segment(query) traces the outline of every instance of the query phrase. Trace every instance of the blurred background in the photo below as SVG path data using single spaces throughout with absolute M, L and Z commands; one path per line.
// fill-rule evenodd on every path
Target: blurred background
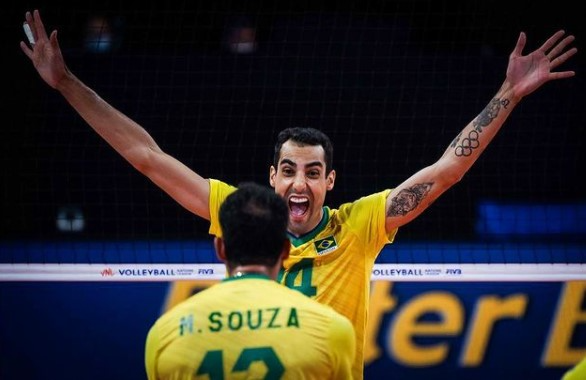
M 253 2 L 223 1 L 171 2 L 82 2 L 71 7 L 40 1 L 12 8 L 4 24 L 5 60 L 13 65 L 5 79 L 10 90 L 4 103 L 8 116 L 1 132 L 2 191 L 1 235 L 5 238 L 156 238 L 189 239 L 207 237 L 207 224 L 196 219 L 136 172 L 103 142 L 37 74 L 17 44 L 24 36 L 20 27 L 25 9 L 40 8 L 48 29 L 58 29 L 61 46 L 71 70 L 112 104 L 145 127 L 164 149 L 205 177 L 215 177 L 234 184 L 247 179 L 267 184 L 274 139 L 283 127 L 302 125 L 322 129 L 333 138 L 338 181 L 327 202 L 333 207 L 366 194 L 399 184 L 419 169 L 436 161 L 459 131 L 482 110 L 503 82 L 508 59 L 521 30 L 529 36 L 525 52 L 530 52 L 561 27 L 577 36 L 576 46 L 580 47 L 584 15 L 563 1 L 540 10 L 533 2 L 399 1 Z M 407 239 L 475 239 L 478 205 L 484 201 L 546 203 L 583 203 L 585 198 L 578 180 L 585 158 L 582 139 L 585 123 L 584 79 L 580 72 L 585 54 L 580 54 L 559 70 L 577 70 L 579 75 L 570 80 L 551 82 L 521 104 L 486 153 L 463 180 L 400 234 Z M 84 228 L 71 235 L 55 227 L 58 216 L 84 216 Z
M 425 252 L 424 261 L 470 261 L 465 244 L 517 261 L 521 245 L 535 262 L 586 263 L 586 197 L 581 184 L 585 165 L 584 133 L 586 125 L 584 12 L 565 0 L 543 6 L 531 1 L 397 1 L 219 1 L 88 1 L 71 4 L 60 1 L 18 1 L 0 11 L 6 93 L 0 106 L 6 116 L 0 131 L 0 257 L 3 262 L 62 262 L 63 244 L 76 245 L 75 261 L 103 262 L 111 253 L 110 242 L 209 242 L 208 224 L 186 211 L 124 161 L 82 121 L 58 93 L 43 82 L 17 44 L 25 38 L 21 28 L 25 11 L 39 8 L 47 29 L 58 29 L 60 44 L 70 70 L 109 102 L 147 129 L 163 149 L 202 175 L 232 183 L 251 180 L 267 184 L 275 137 L 286 126 L 311 126 L 323 130 L 334 140 L 337 183 L 325 202 L 332 207 L 370 193 L 395 186 L 420 169 L 438 159 L 458 132 L 484 108 L 504 80 L 508 59 L 521 30 L 527 33 L 526 53 L 533 51 L 559 28 L 575 35 L 579 54 L 557 70 L 576 70 L 576 78 L 551 82 L 522 101 L 488 149 L 464 179 L 397 235 L 397 254 L 382 255 L 381 261 L 422 260 L 416 252 Z M 148 326 L 165 306 L 171 283 L 48 283 L 4 282 L 0 284 L 0 311 L 5 325 L 0 332 L 0 379 L 142 378 L 142 340 Z M 448 292 L 463 304 L 465 325 L 470 326 L 477 302 L 485 297 L 520 294 L 530 299 L 520 327 L 513 322 L 495 331 L 483 362 L 467 369 L 459 358 L 465 344 L 464 326 L 444 361 L 424 368 L 401 361 L 387 338 L 396 313 L 389 312 L 377 323 L 375 342 L 390 347 L 367 367 L 367 378 L 509 378 L 556 379 L 586 351 L 585 303 L 583 283 L 439 283 L 386 285 L 402 307 L 431 292 Z M 566 355 L 550 362 L 544 358 L 561 311 L 569 317 L 560 321 L 569 337 Z M 162 260 L 127 248 L 115 252 L 119 262 Z M 182 256 L 185 261 L 209 262 L 214 256 L 210 252 Z M 471 260 L 490 263 L 493 257 L 480 255 Z M 572 313 L 562 301 L 575 300 Z M 102 324 L 109 319 L 108 334 Z

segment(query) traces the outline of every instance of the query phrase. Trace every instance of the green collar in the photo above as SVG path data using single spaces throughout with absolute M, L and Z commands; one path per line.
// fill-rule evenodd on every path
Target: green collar
M 323 216 L 319 224 L 313 229 L 307 233 L 299 237 L 296 237 L 288 232 L 289 239 L 294 247 L 297 247 L 303 244 L 312 239 L 324 229 L 327 224 L 329 220 L 329 209 L 326 205 L 322 208 L 323 212 Z
M 222 282 L 224 282 L 242 279 L 260 279 L 271 280 L 270 277 L 264 274 L 256 273 L 241 273 L 239 272 L 234 275 L 223 279 Z

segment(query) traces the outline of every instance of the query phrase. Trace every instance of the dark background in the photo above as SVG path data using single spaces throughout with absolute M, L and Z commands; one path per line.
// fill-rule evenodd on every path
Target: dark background
M 6 3 L 0 10 L 3 95 L 0 134 L 0 256 L 4 264 L 23 259 L 28 262 L 61 261 L 66 257 L 57 247 L 85 262 L 101 262 L 95 239 L 140 241 L 135 256 L 149 255 L 143 244 L 158 246 L 154 240 L 208 239 L 207 223 L 188 213 L 126 163 L 77 116 L 59 95 L 42 82 L 17 43 L 24 38 L 21 26 L 25 10 L 39 8 L 48 29 L 57 29 L 69 68 L 93 89 L 147 129 L 163 148 L 202 175 L 235 183 L 248 179 L 267 184 L 274 137 L 284 126 L 309 125 L 323 129 L 334 139 L 337 182 L 327 201 L 332 206 L 396 184 L 437 159 L 459 131 L 483 109 L 503 81 L 508 57 L 521 30 L 528 33 L 526 52 L 532 51 L 560 27 L 576 35 L 579 54 L 558 70 L 576 69 L 576 78 L 549 83 L 521 103 L 492 144 L 464 179 L 414 222 L 402 229 L 387 260 L 441 263 L 462 255 L 456 262 L 474 262 L 486 247 L 474 230 L 480 202 L 495 201 L 517 205 L 583 205 L 585 107 L 584 14 L 578 2 L 490 1 L 282 1 L 274 2 L 214 1 L 177 2 L 129 1 L 24 1 Z M 383 349 L 382 357 L 365 368 L 366 378 L 423 379 L 559 379 L 569 366 L 545 367 L 540 362 L 555 313 L 561 308 L 562 282 L 475 283 L 420 283 L 407 281 L 392 284 L 398 306 L 382 320 L 377 341 Z M 136 282 L 127 283 L 3 282 L 0 288 L 0 379 L 143 379 L 144 337 L 163 307 L 170 283 Z M 395 315 L 404 307 L 436 291 L 447 291 L 461 301 L 467 315 L 461 335 L 448 338 L 450 353 L 440 365 L 429 368 L 408 367 L 396 362 L 385 343 Z M 480 298 L 524 294 L 530 299 L 527 315 L 521 320 L 508 320 L 494 329 L 483 364 L 476 368 L 461 368 L 458 357 Z M 232 55 L 222 45 L 228 22 L 246 14 L 258 28 L 259 49 L 251 56 Z M 115 50 L 102 56 L 83 49 L 84 26 L 90 15 L 103 14 L 113 22 L 119 37 Z M 85 231 L 73 235 L 57 231 L 54 220 L 63 206 L 75 206 L 85 214 Z M 536 245 L 538 252 L 550 253 L 552 262 L 584 262 L 582 245 Z M 417 245 L 420 240 L 454 241 L 461 250 L 439 248 L 443 261 L 432 258 L 434 243 Z M 502 262 L 517 261 L 525 251 L 497 243 L 488 247 L 501 249 Z M 584 325 L 578 322 L 572 345 L 584 348 Z M 137 259 L 125 251 L 106 252 L 124 263 Z M 402 244 L 419 246 L 415 253 L 398 254 Z M 32 250 L 20 252 L 20 241 L 33 242 Z M 92 248 L 78 252 L 70 239 Z M 530 235 L 529 240 L 568 239 Z M 580 256 L 568 261 L 564 247 Z M 6 254 L 2 248 L 17 247 Z M 473 239 L 471 247 L 461 243 Z
M 436 160 L 459 131 L 482 110 L 503 82 L 507 61 L 521 30 L 529 35 L 525 53 L 530 52 L 561 27 L 577 36 L 575 44 L 581 51 L 584 38 L 583 13 L 568 1 L 557 1 L 544 7 L 534 2 L 404 1 L 368 1 L 353 2 L 295 1 L 264 2 L 220 1 L 187 2 L 79 2 L 67 7 L 64 2 L 19 2 L 2 11 L 2 27 L 5 92 L 3 125 L 0 131 L 1 239 L 207 239 L 207 223 L 190 214 L 127 164 L 78 117 L 61 96 L 42 81 L 17 44 L 24 37 L 21 26 L 25 10 L 39 8 L 48 29 L 57 29 L 68 67 L 83 81 L 150 132 L 162 148 L 205 177 L 213 177 L 235 184 L 248 179 L 267 184 L 274 137 L 284 126 L 307 125 L 323 129 L 334 140 L 337 183 L 326 202 L 333 207 L 375 191 L 396 186 L 413 173 Z M 560 70 L 576 70 L 577 76 L 569 80 L 550 82 L 522 102 L 492 144 L 465 178 L 400 233 L 401 240 L 477 240 L 474 229 L 478 203 L 488 199 L 514 203 L 559 204 L 583 203 L 585 100 L 583 50 Z M 84 22 L 95 13 L 110 18 L 118 38 L 113 52 L 97 55 L 83 49 Z M 246 16 L 257 29 L 258 49 L 253 55 L 233 55 L 222 45 L 228 23 Z M 71 205 L 81 210 L 87 223 L 84 231 L 75 235 L 57 231 L 54 221 L 60 209 Z

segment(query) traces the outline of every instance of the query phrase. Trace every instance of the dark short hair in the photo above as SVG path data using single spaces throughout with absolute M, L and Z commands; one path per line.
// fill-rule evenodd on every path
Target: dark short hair
M 324 150 L 325 170 L 326 176 L 333 168 L 333 145 L 329 137 L 323 132 L 317 129 L 309 127 L 291 127 L 283 130 L 278 134 L 274 149 L 273 165 L 277 170 L 279 162 L 282 145 L 286 142 L 290 140 L 300 145 L 322 146 Z
M 247 265 L 256 264 L 272 266 L 277 262 L 286 239 L 289 213 L 288 206 L 282 197 L 275 193 L 273 189 L 251 182 L 246 182 L 239 185 L 238 189 L 229 195 L 222 204 L 219 211 L 219 219 L 222 230 L 228 264 L 236 265 Z

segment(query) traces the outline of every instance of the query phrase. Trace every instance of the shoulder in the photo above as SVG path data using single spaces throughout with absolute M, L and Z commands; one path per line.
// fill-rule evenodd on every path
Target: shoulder
M 392 189 L 385 189 L 385 190 L 374 193 L 361 197 L 356 200 L 342 204 L 338 209 L 342 212 L 355 209 L 374 208 L 382 206 L 384 207 L 384 205 L 389 194 L 391 193 Z
M 349 319 L 337 311 L 332 307 L 307 296 L 296 290 L 287 288 L 280 284 L 276 284 L 280 287 L 283 287 L 287 294 L 287 296 L 290 301 L 298 310 L 302 311 L 304 310 L 315 315 L 320 315 L 322 319 L 327 319 L 329 324 L 333 324 L 343 330 L 348 328 L 351 332 L 353 328 Z
M 236 187 L 232 185 L 226 183 L 222 181 L 215 179 L 211 178 L 209 179 L 210 187 L 210 193 L 216 195 L 225 193 L 227 197 L 227 195 L 237 189 L 236 188 Z
M 330 317 L 328 338 L 329 342 L 332 347 L 342 347 L 352 353 L 354 352 L 356 344 L 356 336 L 352 322 L 345 316 L 332 309 L 329 313 Z
M 236 190 L 237 188 L 224 182 L 214 179 L 209 179 L 210 186 L 209 201 L 208 205 L 210 214 L 210 226 L 208 231 L 211 235 L 218 236 L 222 236 L 222 232 L 219 223 L 218 216 L 220 207 L 223 202 L 229 194 Z
M 362 197 L 352 202 L 344 203 L 336 210 L 331 210 L 331 214 L 332 218 L 337 218 L 341 222 L 354 220 L 364 222 L 372 221 L 384 214 L 385 210 L 387 197 L 391 193 L 391 189 L 388 189 Z

